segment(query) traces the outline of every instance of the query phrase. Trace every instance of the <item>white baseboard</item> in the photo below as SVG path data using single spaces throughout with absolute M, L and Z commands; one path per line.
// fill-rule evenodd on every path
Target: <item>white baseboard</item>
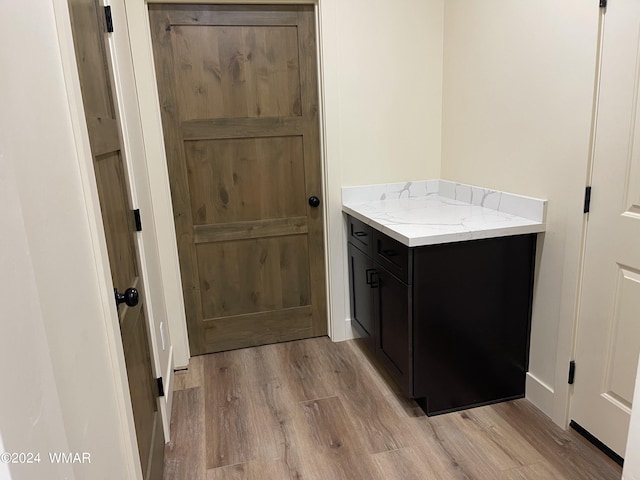
M 554 390 L 550 386 L 546 384 L 529 372 L 526 373 L 526 384 L 525 386 L 526 398 L 545 414 L 552 418 L 554 399 Z
M 346 325 L 345 332 L 345 336 L 344 340 L 351 340 L 355 339 L 360 338 L 360 336 L 357 331 L 353 328 L 351 324 L 352 322 L 350 318 L 345 319 Z
M 170 441 L 170 427 L 173 399 L 174 377 L 175 373 L 174 368 L 173 345 L 170 346 L 169 360 L 164 378 L 166 378 L 167 382 L 164 386 L 165 396 L 160 398 L 161 406 L 161 410 L 163 421 L 163 426 L 166 444 Z

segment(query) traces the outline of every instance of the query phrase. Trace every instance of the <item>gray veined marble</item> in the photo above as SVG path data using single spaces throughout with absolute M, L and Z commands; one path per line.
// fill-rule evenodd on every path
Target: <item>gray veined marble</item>
M 540 232 L 545 231 L 546 201 L 529 197 L 463 184 L 440 180 L 429 180 L 342 188 L 342 210 L 410 247 L 494 237 Z

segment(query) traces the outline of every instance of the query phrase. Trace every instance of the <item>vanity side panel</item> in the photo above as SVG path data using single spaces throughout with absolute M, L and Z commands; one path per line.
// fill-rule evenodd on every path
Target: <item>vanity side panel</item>
M 525 379 L 528 363 L 535 243 L 535 234 L 436 245 L 416 248 L 414 252 L 414 397 L 425 397 L 421 403 L 429 415 L 437 414 L 524 396 Z

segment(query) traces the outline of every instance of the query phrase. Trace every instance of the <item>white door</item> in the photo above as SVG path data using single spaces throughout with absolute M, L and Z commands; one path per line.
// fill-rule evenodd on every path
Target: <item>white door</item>
M 575 384 L 571 407 L 571 418 L 619 455 L 624 456 L 640 347 L 640 120 L 639 116 L 640 60 L 640 0 L 609 0 L 604 19 L 601 83 L 597 117 L 594 163 L 592 177 L 593 194 L 588 220 L 584 271 L 577 339 Z

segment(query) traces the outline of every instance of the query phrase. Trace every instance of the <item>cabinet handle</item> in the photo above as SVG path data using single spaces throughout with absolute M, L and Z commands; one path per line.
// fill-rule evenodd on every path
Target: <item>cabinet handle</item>
M 369 235 L 367 233 L 362 231 L 357 231 L 359 232 L 354 232 L 354 235 L 358 237 L 361 237 Z
M 366 284 L 371 286 L 369 287 L 373 288 L 378 288 L 379 284 L 378 283 L 378 273 L 376 269 L 367 269 L 365 273 L 366 273 Z
M 382 250 L 382 254 L 388 257 L 393 257 L 399 255 L 397 254 L 399 253 L 394 250 Z

